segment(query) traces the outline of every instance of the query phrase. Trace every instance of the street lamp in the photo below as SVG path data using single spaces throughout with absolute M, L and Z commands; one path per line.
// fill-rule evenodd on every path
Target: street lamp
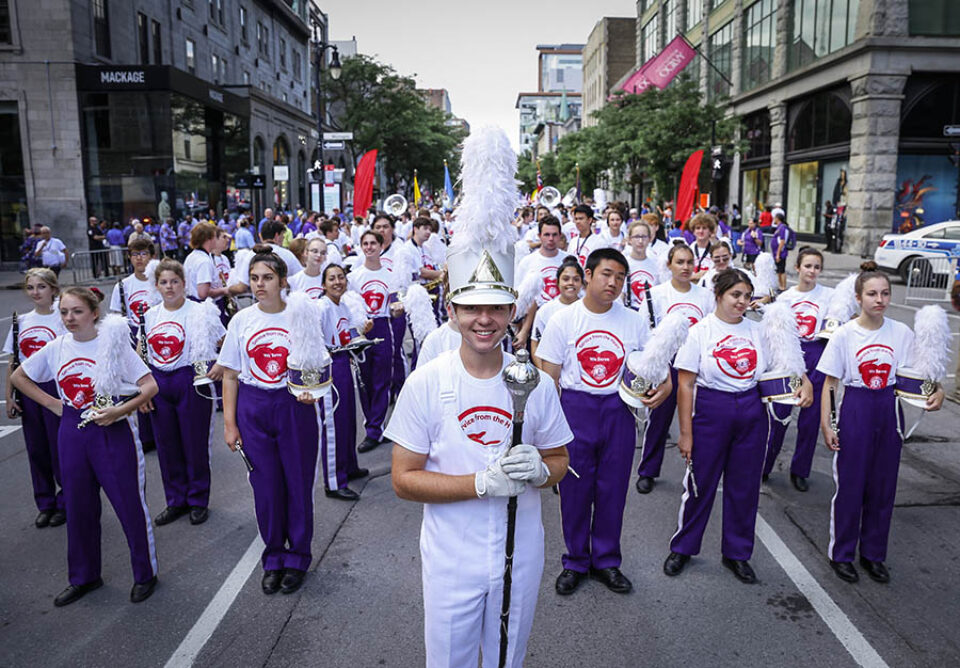
M 322 41 L 320 25 L 316 23 L 313 25 L 314 33 L 313 46 L 316 59 L 315 67 L 316 75 L 316 95 L 318 140 L 317 147 L 317 160 L 314 166 L 315 172 L 318 168 L 317 180 L 321 183 L 321 193 L 322 193 L 325 163 L 323 153 L 323 95 L 321 87 L 321 72 L 323 68 L 325 54 L 327 49 L 332 49 L 332 55 L 329 70 L 330 75 L 333 80 L 339 80 L 342 73 L 342 68 L 339 57 L 338 46 Z

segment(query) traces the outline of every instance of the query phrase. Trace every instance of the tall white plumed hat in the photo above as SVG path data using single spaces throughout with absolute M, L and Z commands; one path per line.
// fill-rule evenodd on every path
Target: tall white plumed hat
M 517 158 L 504 131 L 498 127 L 486 126 L 472 132 L 464 142 L 461 160 L 462 200 L 457 212 L 457 230 L 448 254 L 449 299 L 452 303 L 464 305 L 513 304 L 518 294 L 513 288 L 515 234 L 511 224 L 519 199 L 516 179 Z

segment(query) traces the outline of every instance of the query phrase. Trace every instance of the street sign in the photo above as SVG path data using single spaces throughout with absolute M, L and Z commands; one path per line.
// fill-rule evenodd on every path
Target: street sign
M 322 146 L 323 150 L 343 150 L 345 147 L 345 141 L 323 141 Z
M 250 181 L 248 176 L 244 175 L 240 175 L 236 177 L 235 186 L 236 189 L 248 189 L 250 186 Z
M 960 137 L 960 125 L 945 125 L 943 129 L 943 136 L 948 137 Z
M 265 188 L 265 176 L 256 174 L 251 176 L 251 187 L 255 189 L 261 189 Z
M 274 165 L 273 170 L 273 177 L 274 181 L 289 181 L 289 165 Z
M 352 132 L 326 132 L 322 135 L 324 140 L 330 140 L 334 141 L 338 140 L 347 141 L 352 141 L 354 137 Z

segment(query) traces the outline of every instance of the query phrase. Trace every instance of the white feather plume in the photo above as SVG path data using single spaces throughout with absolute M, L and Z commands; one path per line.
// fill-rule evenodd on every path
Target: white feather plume
M 759 254 L 754 263 L 754 269 L 756 278 L 753 292 L 754 298 L 765 297 L 776 291 L 778 284 L 775 261 L 772 255 L 768 252 L 764 252 Z
M 429 294 L 422 285 L 415 283 L 410 285 L 402 299 L 405 313 L 408 318 L 413 335 L 418 343 L 422 343 L 426 336 L 438 327 L 432 308 L 432 304 Z
M 350 316 L 350 326 L 361 333 L 365 324 L 368 319 L 365 302 L 359 294 L 351 290 L 347 290 L 341 297 L 341 302 L 346 306 Z
M 397 248 L 393 255 L 393 265 L 391 270 L 393 275 L 394 282 L 398 290 L 402 291 L 407 289 L 413 281 L 413 274 L 416 272 L 419 277 L 419 264 L 414 256 L 414 252 L 404 244 Z
M 914 328 L 915 338 L 911 366 L 924 378 L 939 382 L 945 378 L 951 350 L 951 335 L 946 312 L 938 305 L 923 306 L 916 314 Z
M 289 355 L 291 363 L 302 369 L 319 370 L 330 364 L 331 359 L 326 347 L 322 342 L 326 340 L 322 330 L 322 312 L 317 302 L 304 292 L 291 292 L 286 299 L 286 308 L 289 313 L 291 350 Z
M 855 285 L 858 274 L 852 273 L 837 284 L 833 292 L 830 296 L 825 312 L 824 317 L 831 318 L 837 318 L 843 323 L 849 320 L 858 312 L 859 308 L 856 298 Z
M 658 283 L 664 283 L 672 281 L 672 273 L 668 266 L 668 261 L 669 251 L 665 251 L 656 256 L 657 263 Z
M 635 358 L 632 364 L 628 357 L 628 363 L 632 372 L 655 386 L 661 384 L 668 376 L 672 360 L 685 341 L 689 332 L 689 318 L 677 311 L 666 316 L 651 333 L 642 351 Z
M 516 319 L 522 319 L 527 313 L 533 305 L 537 297 L 543 289 L 543 281 L 542 274 L 538 271 L 531 270 L 527 272 L 517 289 L 518 293 L 516 304 Z
M 224 329 L 221 321 L 218 306 L 209 298 L 193 306 L 187 316 L 186 321 L 186 334 L 188 341 L 190 362 L 215 360 L 217 356 L 217 342 L 222 337 Z
M 108 397 L 119 396 L 123 385 L 121 356 L 118 352 L 124 348 L 130 348 L 130 330 L 125 317 L 118 314 L 110 314 L 101 318 L 97 326 L 96 363 L 92 372 L 94 389 L 96 393 Z
M 457 231 L 452 244 L 457 248 L 466 247 L 477 251 L 485 247 L 505 254 L 517 239 L 512 223 L 519 196 L 516 179 L 517 157 L 505 132 L 497 126 L 486 126 L 473 131 L 464 141 L 461 159 L 462 200 L 457 211 Z
M 765 306 L 761 327 L 761 333 L 766 351 L 769 355 L 767 370 L 772 371 L 787 372 L 792 375 L 799 376 L 805 373 L 806 367 L 800 342 L 796 317 L 792 309 L 786 302 L 777 301 Z

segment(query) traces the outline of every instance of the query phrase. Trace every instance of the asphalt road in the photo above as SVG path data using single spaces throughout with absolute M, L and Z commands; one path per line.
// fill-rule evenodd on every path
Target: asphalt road
M 761 581 L 757 586 L 741 585 L 719 562 L 720 503 L 716 503 L 702 552 L 679 578 L 667 578 L 660 571 L 676 521 L 683 467 L 675 450 L 668 451 L 663 476 L 650 496 L 629 491 L 623 537 L 624 571 L 634 582 L 635 592 L 623 597 L 591 581 L 567 599 L 552 592 L 562 547 L 557 496 L 543 492 L 546 551 L 545 574 L 526 665 L 607 667 L 648 665 L 775 666 L 943 666 L 960 664 L 956 622 L 960 612 L 960 407 L 948 401 L 941 413 L 926 415 L 904 449 L 888 562 L 893 582 L 881 586 L 864 577 L 854 586 L 835 578 L 825 556 L 829 533 L 829 504 L 833 489 L 829 451 L 819 448 L 808 494 L 792 489 L 787 471 L 796 428 L 790 427 L 778 467 L 762 491 L 757 545 L 752 562 Z M 65 609 L 53 608 L 52 598 L 67 584 L 65 528 L 36 530 L 27 461 L 17 421 L 0 420 L 0 486 L 7 501 L 0 506 L 0 666 L 243 666 L 417 666 L 423 663 L 418 537 L 421 506 L 396 499 L 390 486 L 388 447 L 359 456 L 372 477 L 352 484 L 362 495 L 356 504 L 330 500 L 317 490 L 313 566 L 302 591 L 290 596 L 262 595 L 252 496 L 241 461 L 217 440 L 212 447 L 213 484 L 210 521 L 195 528 L 185 519 L 155 530 L 160 563 L 160 583 L 153 597 L 139 606 L 127 602 L 132 579 L 126 544 L 113 511 L 104 498 L 102 546 L 104 587 Z M 147 454 L 148 502 L 152 516 L 164 508 L 156 453 Z M 27 304 L 18 292 L 0 291 L 0 316 Z M 842 268 L 828 258 L 827 284 L 845 275 Z M 897 306 L 889 314 L 912 323 L 912 310 Z M 950 316 L 953 331 L 960 329 L 960 318 Z M 902 287 L 896 287 L 894 301 L 902 301 Z

